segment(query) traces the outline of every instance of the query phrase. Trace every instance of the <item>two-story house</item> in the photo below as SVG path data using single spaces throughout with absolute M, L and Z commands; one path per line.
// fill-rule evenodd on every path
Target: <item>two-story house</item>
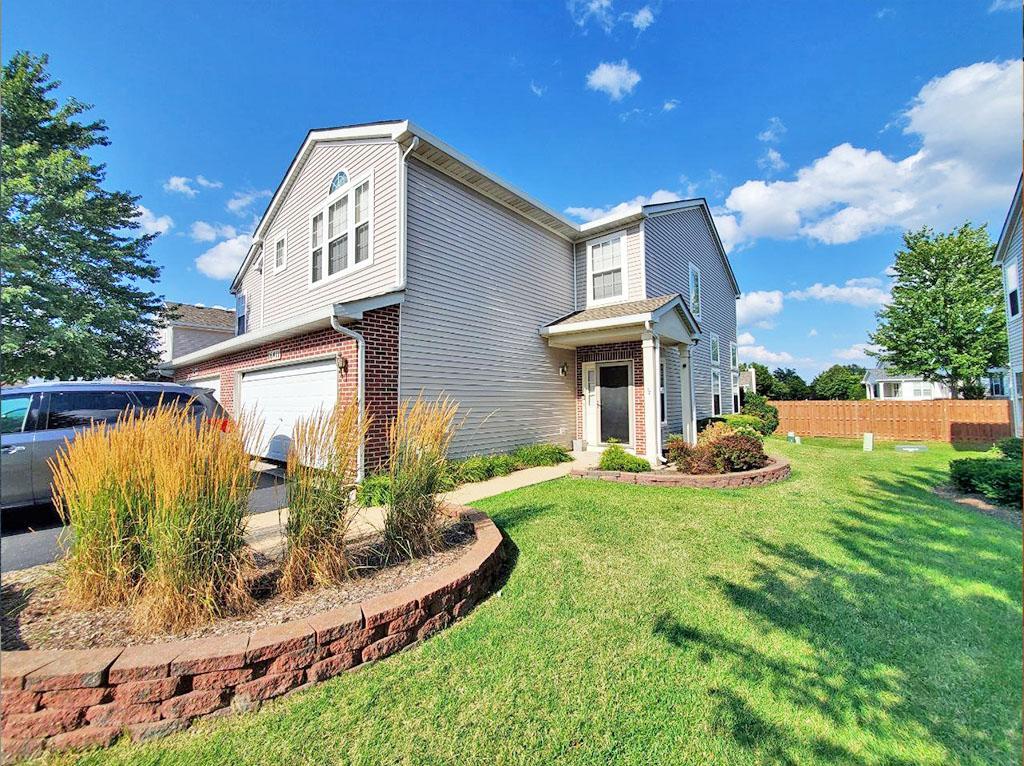
M 1007 393 L 1011 401 L 1015 435 L 1022 436 L 1022 371 L 1024 367 L 1024 352 L 1021 347 L 1024 336 L 1024 326 L 1022 322 L 1021 291 L 1021 276 L 1024 269 L 1022 250 L 1022 197 L 1021 180 L 1019 180 L 1008 214 L 1003 226 L 994 255 L 994 264 L 1000 267 L 1003 277 L 1004 298 L 1007 321 L 1009 372 L 1009 384 Z
M 453 446 L 454 456 L 501 451 L 530 442 L 583 440 L 596 449 L 614 437 L 639 454 L 658 460 L 669 432 L 695 437 L 697 419 L 734 411 L 738 388 L 736 353 L 736 281 L 704 199 L 638 207 L 615 217 L 578 225 L 490 173 L 442 141 L 405 120 L 309 131 L 254 233 L 254 242 L 230 288 L 237 298 L 237 336 L 170 362 L 176 379 L 217 384 L 223 404 L 231 411 L 258 410 L 265 421 L 262 455 L 284 460 L 293 424 L 300 416 L 356 395 L 373 419 L 361 459 L 370 471 L 386 460 L 388 424 L 401 401 L 445 394 L 458 401 L 463 424 Z
M 236 333 L 236 324 L 235 311 L 228 309 L 168 301 L 164 303 L 166 318 L 157 338 L 157 343 L 162 363 L 168 363 L 173 359 L 234 337 Z

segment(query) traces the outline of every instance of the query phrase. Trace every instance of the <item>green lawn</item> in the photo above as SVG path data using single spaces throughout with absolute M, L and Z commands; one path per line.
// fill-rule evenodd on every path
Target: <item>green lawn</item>
M 942 501 L 930 493 L 951 458 L 967 454 L 935 443 L 923 454 L 896 454 L 888 444 L 868 455 L 841 443 L 791 445 L 773 439 L 769 449 L 791 457 L 794 476 L 782 485 L 739 491 L 665 489 L 566 479 L 507 494 L 476 504 L 494 517 L 518 552 L 506 586 L 459 624 L 410 651 L 268 706 L 258 714 L 204 723 L 185 733 L 142 747 L 125 744 L 82 760 L 99 764 L 461 764 L 885 764 L 1019 764 L 1021 752 L 1021 537 L 1017 528 Z

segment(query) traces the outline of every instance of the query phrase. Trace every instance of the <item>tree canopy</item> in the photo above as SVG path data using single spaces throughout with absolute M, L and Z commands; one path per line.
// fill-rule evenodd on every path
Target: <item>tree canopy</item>
M 954 398 L 959 398 L 965 383 L 979 378 L 990 368 L 1006 365 L 1007 339 L 1000 270 L 991 263 L 994 248 L 985 226 L 973 227 L 968 221 L 950 233 L 935 233 L 927 227 L 903 235 L 904 248 L 896 253 L 892 302 L 879 311 L 877 328 L 870 340 L 879 348 L 871 354 L 893 373 L 922 376 L 927 380 L 948 384 Z
M 854 364 L 844 365 L 837 364 L 820 373 L 812 382 L 810 387 L 813 391 L 814 398 L 828 400 L 857 400 L 866 398 L 866 392 L 862 381 L 865 371 L 863 367 Z
M 104 190 L 105 166 L 89 159 L 88 151 L 109 144 L 103 120 L 83 121 L 75 119 L 92 107 L 70 97 L 61 106 L 52 93 L 59 85 L 47 72 L 48 57 L 17 51 L 4 67 L 2 85 L 2 159 L 4 179 L 0 194 L 3 216 L 0 222 L 0 263 L 4 275 L 0 300 L 4 330 L 2 348 L 4 380 L 14 381 L 33 376 L 69 378 L 143 374 L 154 366 L 160 301 L 146 286 L 157 281 L 159 270 L 147 253 L 155 235 L 135 235 L 138 197 L 123 191 Z

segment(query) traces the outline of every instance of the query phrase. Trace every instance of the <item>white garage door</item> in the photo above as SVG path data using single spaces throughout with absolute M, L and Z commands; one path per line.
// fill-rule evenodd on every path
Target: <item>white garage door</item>
M 217 401 L 223 404 L 221 397 L 220 375 L 212 377 L 191 379 L 187 381 L 187 385 L 204 388 L 211 389 L 214 397 Z
M 254 411 L 263 421 L 261 443 L 253 448 L 254 454 L 281 461 L 287 460 L 294 425 L 301 418 L 306 417 L 321 408 L 326 412 L 335 406 L 337 396 L 338 376 L 336 360 L 330 359 L 242 374 L 240 403 L 242 412 Z

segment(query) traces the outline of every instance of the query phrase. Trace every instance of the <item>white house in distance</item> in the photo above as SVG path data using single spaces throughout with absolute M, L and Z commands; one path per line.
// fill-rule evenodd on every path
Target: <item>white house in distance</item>
M 697 419 L 732 412 L 738 383 L 735 352 L 737 283 L 703 198 L 636 207 L 580 226 L 487 171 L 443 141 L 407 121 L 389 121 L 309 131 L 254 232 L 254 241 L 231 286 L 237 301 L 237 335 L 212 346 L 174 356 L 166 367 L 176 378 L 214 387 L 229 411 L 256 410 L 265 418 L 263 456 L 284 460 L 297 418 L 355 395 L 373 420 L 359 460 L 371 472 L 387 460 L 387 427 L 401 401 L 446 394 L 458 402 L 464 423 L 452 447 L 453 457 L 504 451 L 526 443 L 580 439 L 597 448 L 615 437 L 636 453 L 658 460 L 667 434 L 681 433 L 695 440 Z
M 1022 436 L 1022 394 L 1024 390 L 1022 383 L 1022 371 L 1024 364 L 1022 349 L 1024 330 L 1021 312 L 1021 277 L 1024 267 L 1022 252 L 1022 197 L 1021 180 L 1019 180 L 1010 208 L 999 238 L 994 257 L 994 264 L 1001 268 L 1003 278 L 1004 300 L 1007 319 L 1009 368 L 1007 395 L 1011 398 L 1015 435 Z
M 158 345 L 162 363 L 167 363 L 176 356 L 181 356 L 221 342 L 234 336 L 236 331 L 235 310 L 174 302 L 165 302 L 164 307 L 171 317 L 159 331 Z
M 898 375 L 890 373 L 884 368 L 874 368 L 866 371 L 862 381 L 865 386 L 868 399 L 894 401 L 921 401 L 951 398 L 951 391 L 945 383 L 934 381 L 926 381 L 922 376 Z M 1007 389 L 1007 369 L 991 369 L 981 381 L 986 391 L 986 398 L 1005 398 L 1009 396 Z

